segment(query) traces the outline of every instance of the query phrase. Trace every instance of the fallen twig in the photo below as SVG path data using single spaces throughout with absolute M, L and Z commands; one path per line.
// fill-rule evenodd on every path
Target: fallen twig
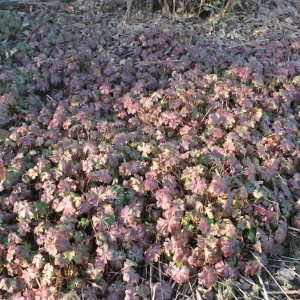
M 288 229 L 295 231 L 300 232 L 300 229 L 299 229 L 292 227 L 289 226 Z
M 300 259 L 290 257 L 284 256 L 282 255 L 281 257 L 286 259 L 289 260 L 300 261 Z
M 300 295 L 300 291 L 296 290 L 291 290 L 293 291 L 268 291 L 267 293 L 271 295 L 280 295 L 284 294 L 295 295 L 295 294 Z
M 266 300 L 269 300 L 268 293 L 261 277 L 258 273 L 257 276 L 259 280 L 262 287 L 263 292 Z
M 282 294 L 286 295 L 287 299 L 290 299 L 291 300 L 290 296 L 289 298 L 288 296 L 286 292 L 285 292 L 277 281 L 268 269 L 261 263 L 256 255 L 252 252 L 251 252 L 254 257 L 255 257 L 258 262 L 267 272 L 278 286 L 280 289 L 282 293 Z

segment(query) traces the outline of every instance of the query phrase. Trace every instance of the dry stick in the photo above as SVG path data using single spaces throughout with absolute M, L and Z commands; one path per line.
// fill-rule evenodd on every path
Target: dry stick
M 178 289 L 175 289 L 177 293 L 176 292 L 176 296 L 174 300 L 176 300 L 179 295 L 183 297 L 190 298 L 184 294 L 183 293 L 178 291 Z M 172 286 L 173 290 L 174 289 L 174 285 L 177 283 L 174 282 Z
M 203 299 L 199 291 L 197 289 L 196 292 L 197 300 L 203 300 Z
M 160 281 L 162 284 L 162 278 L 161 263 L 159 258 L 158 264 L 159 270 L 159 275 Z M 163 296 L 163 292 L 162 295 Z M 165 297 L 161 297 L 163 298 Z
M 259 280 L 261 285 L 262 285 L 262 290 L 263 288 L 264 295 L 266 299 L 267 300 L 269 300 L 268 294 L 264 284 L 260 275 L 258 273 L 257 276 Z
M 224 283 L 220 282 L 219 283 L 224 286 L 225 286 L 236 300 L 238 300 L 238 299 L 231 290 L 232 289 L 228 289 L 228 288 Z M 222 297 L 223 299 L 223 294 Z
M 219 289 L 218 290 L 218 295 L 217 296 L 218 300 L 221 299 L 219 300 L 224 300 L 222 291 Z
M 241 275 L 242 276 L 239 276 L 247 282 L 251 284 L 252 285 L 256 285 L 256 284 L 250 277 L 246 277 Z
M 246 294 L 240 287 L 236 285 L 235 288 L 239 290 L 239 291 L 244 297 L 244 299 L 247 299 L 247 295 Z
M 185 295 L 188 294 L 186 292 L 187 288 L 186 286 L 182 292 L 179 292 L 180 285 L 176 290 L 177 294 L 175 298 L 175 300 L 177 299 L 178 295 L 180 295 L 184 297 L 188 297 L 187 298 L 189 297 Z
M 200 5 L 199 3 L 199 8 L 198 17 L 199 17 L 203 6 L 205 2 L 205 0 L 201 0 Z
M 297 294 L 295 295 L 300 295 L 300 291 L 299 291 L 293 290 L 295 291 L 287 291 L 283 292 L 279 291 L 275 291 L 271 292 L 273 291 L 268 292 L 268 294 L 275 295 L 279 295 L 286 294 L 293 295 Z
M 160 277 L 160 282 L 162 280 L 161 275 L 162 273 L 163 275 L 168 277 L 168 276 L 165 272 L 161 271 L 161 268 L 158 268 L 153 265 L 153 268 L 160 272 L 161 272 Z
M 202 123 L 209 113 L 212 108 L 211 106 L 204 116 L 200 122 L 200 125 Z
M 294 236 L 294 237 L 299 239 L 299 235 L 293 234 L 295 233 L 287 232 L 291 235 Z
M 40 98 L 35 95 L 31 93 L 30 95 L 40 102 L 41 103 L 43 107 L 45 107 L 44 103 L 40 100 Z
M 259 260 L 255 254 L 251 251 L 252 255 L 255 257 L 258 262 L 267 272 L 278 286 L 282 292 L 282 293 L 286 295 L 287 299 L 288 299 L 292 300 L 291 299 L 282 288 L 279 283 L 278 283 L 274 277 L 270 272 Z
M 274 265 L 268 264 L 269 267 L 278 268 L 280 268 L 281 270 L 282 266 L 278 265 Z M 277 260 L 279 261 L 284 263 L 284 261 Z M 288 267 L 286 264 L 285 265 Z
M 189 287 L 186 283 L 184 286 L 184 288 L 182 292 L 181 293 L 183 296 L 188 298 L 190 297 L 185 295 L 188 294 L 188 290 L 190 286 L 190 288 L 194 299 L 195 297 L 194 293 L 192 287 L 192 286 L 190 282 L 190 280 L 188 281 Z
M 288 227 L 288 229 L 295 231 L 300 232 L 300 229 L 299 229 L 292 227 Z
M 231 4 L 233 0 L 229 0 L 226 5 L 221 14 L 222 18 L 224 16 L 228 9 L 229 11 Z
M 155 293 L 152 294 L 152 295 L 151 297 L 152 290 L 152 273 L 153 267 L 151 262 L 150 265 L 150 281 L 149 279 L 150 283 L 150 294 L 151 298 L 155 299 L 154 298 Z
M 154 285 L 152 297 L 152 300 L 155 300 L 155 293 L 156 285 Z
M 157 286 L 155 283 L 154 286 L 152 282 L 153 270 L 154 266 L 151 262 L 150 267 L 150 293 L 152 293 L 152 295 L 151 300 L 155 300 L 155 297 Z M 153 292 L 152 290 L 153 287 Z M 161 280 L 160 281 L 161 283 Z
M 180 293 L 179 294 L 178 289 L 176 289 L 176 293 L 177 291 L 176 295 L 175 300 L 177 300 L 177 298 Z M 174 280 L 174 283 L 172 284 L 172 288 L 173 290 L 176 283 Z
M 81 288 L 81 292 L 82 300 L 84 300 L 84 294 L 83 285 Z
M 288 260 L 300 261 L 300 259 L 294 258 L 289 257 L 281 255 L 283 256 L 280 256 Z M 281 261 L 280 259 L 279 261 Z
M 261 290 L 261 287 L 256 284 L 249 276 L 248 278 L 246 277 L 241 275 L 240 277 L 250 284 L 253 285 L 257 285 Z M 258 299 L 262 299 L 255 296 L 252 295 L 251 297 Z M 240 288 L 237 284 L 236 287 L 238 287 L 240 290 Z
M 39 281 L 36 277 L 35 279 L 39 287 L 40 289 L 41 287 L 41 286 Z
M 244 299 L 247 299 L 247 294 L 236 284 L 235 283 L 235 288 L 237 288 L 240 292 L 240 293 L 244 295 Z M 261 299 L 255 296 L 251 295 L 252 298 L 254 298 Z
M 268 260 L 271 261 L 280 262 L 284 262 L 284 263 L 286 262 L 291 263 L 291 260 L 296 261 L 300 261 L 300 259 L 291 258 L 282 256 L 280 256 L 286 258 L 284 259 L 273 259 L 269 258 Z
M 195 299 L 195 294 L 193 290 L 193 288 L 190 282 L 191 281 L 188 282 L 192 293 L 193 298 Z

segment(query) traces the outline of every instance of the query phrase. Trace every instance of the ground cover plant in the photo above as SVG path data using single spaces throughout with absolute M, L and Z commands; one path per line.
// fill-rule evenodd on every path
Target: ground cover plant
M 4 299 L 60 299 L 68 295 L 74 299 L 173 299 L 172 283 L 182 284 L 196 279 L 197 284 L 213 291 L 220 279 L 238 280 L 239 276 L 260 274 L 270 255 L 284 253 L 283 244 L 286 239 L 288 226 L 300 229 L 299 110 L 300 38 L 289 39 L 269 32 L 265 41 L 226 49 L 211 40 L 202 38 L 190 31 L 162 30 L 155 28 L 136 32 L 120 41 L 116 51 L 99 53 L 100 44 L 106 50 L 115 41 L 112 36 L 90 25 L 88 34 L 78 35 L 80 17 L 54 12 L 35 12 L 26 16 L 0 11 L 1 60 L 0 65 L 0 191 L 0 296 Z M 97 27 L 105 26 L 105 19 L 98 18 Z

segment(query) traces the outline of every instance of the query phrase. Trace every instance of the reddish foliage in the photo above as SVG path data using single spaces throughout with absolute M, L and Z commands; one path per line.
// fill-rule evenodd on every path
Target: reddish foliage
M 5 40 L 0 51 L 7 53 L 15 43 L 18 51 L 0 63 L 0 187 L 1 197 L 0 228 L 0 264 L 3 269 L 1 280 L 1 296 L 16 299 L 32 299 L 58 297 L 57 292 L 69 287 L 75 292 L 80 290 L 86 299 L 129 299 L 140 298 L 173 299 L 169 276 L 179 284 L 188 281 L 192 272 L 198 272 L 198 283 L 210 289 L 216 282 L 218 277 L 237 279 L 240 271 L 252 277 L 259 268 L 244 253 L 257 249 L 261 260 L 267 253 L 277 253 L 286 239 L 288 226 L 299 228 L 299 127 L 299 94 L 297 84 L 292 80 L 299 72 L 299 39 L 270 34 L 271 41 L 253 42 L 246 46 L 224 49 L 215 42 L 197 37 L 195 33 L 153 28 L 120 36 L 103 31 L 99 43 L 99 32 L 82 25 L 80 15 L 37 12 L 19 15 L 0 10 L 0 35 Z M 152 282 L 152 295 L 143 285 L 140 275 L 145 264 L 163 263 L 166 271 L 160 283 Z M 105 27 L 106 17 L 100 17 L 100 27 Z M 121 46 L 111 45 L 119 40 Z

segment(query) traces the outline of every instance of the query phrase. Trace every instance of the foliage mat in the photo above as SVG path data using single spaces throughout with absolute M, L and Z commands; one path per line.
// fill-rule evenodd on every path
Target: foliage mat
M 37 11 L 24 15 L 0 11 L 0 41 L 1 45 L 0 82 L 0 291 L 1 299 L 108 299 L 174 299 L 186 282 L 191 287 L 186 293 L 193 296 L 195 285 L 206 287 L 206 300 L 217 290 L 221 280 L 234 281 L 261 274 L 271 254 L 286 254 L 284 245 L 289 227 L 295 230 L 294 238 L 299 240 L 300 218 L 299 158 L 300 38 L 290 38 L 271 32 L 266 34 L 264 40 L 226 49 L 209 38 L 200 37 L 193 31 L 151 28 L 134 32 L 118 41 L 105 30 L 105 20 L 99 18 L 79 34 L 81 16 L 53 11 Z M 121 45 L 108 52 L 110 46 L 116 43 Z M 241 289 L 248 289 L 246 281 Z

